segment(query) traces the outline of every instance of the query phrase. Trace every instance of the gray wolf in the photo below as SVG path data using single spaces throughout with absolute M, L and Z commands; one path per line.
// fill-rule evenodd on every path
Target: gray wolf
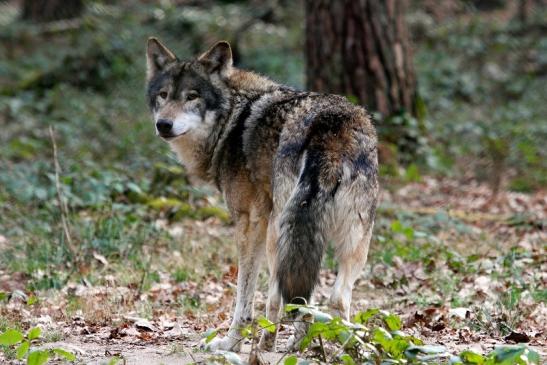
M 267 308 L 267 316 L 272 322 L 277 322 L 282 303 L 304 303 L 309 301 L 318 279 L 323 254 L 327 245 L 332 243 L 338 263 L 338 273 L 329 302 L 333 314 L 348 320 L 353 285 L 365 265 L 374 222 L 378 190 L 377 136 L 366 111 L 340 96 L 298 91 L 259 75 L 233 66 L 231 47 L 223 40 L 195 59 L 183 62 L 155 38 L 149 38 L 147 50 L 147 95 L 157 134 L 175 151 L 189 174 L 217 186 L 222 193 L 235 223 L 235 235 L 239 253 L 236 303 L 231 326 L 226 336 L 217 338 L 208 345 L 210 349 L 239 351 L 241 343 L 240 329 L 252 322 L 255 287 L 262 259 L 265 255 L 270 274 Z M 262 349 L 271 349 L 275 346 L 275 334 L 263 333 L 260 344 Z

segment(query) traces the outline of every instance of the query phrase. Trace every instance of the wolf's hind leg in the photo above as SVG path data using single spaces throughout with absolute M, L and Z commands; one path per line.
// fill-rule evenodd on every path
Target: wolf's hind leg
M 368 251 L 372 232 L 372 223 L 362 236 L 362 229 L 357 229 L 358 233 L 354 230 L 358 227 L 352 229 L 350 234 L 345 238 L 349 241 L 344 242 L 337 248 L 336 253 L 339 265 L 337 277 L 332 292 L 329 303 L 333 316 L 338 316 L 345 320 L 349 320 L 349 318 L 353 287 L 355 282 L 361 273 L 367 260 Z
M 205 346 L 209 350 L 226 350 L 238 352 L 241 347 L 243 339 L 241 335 L 241 329 L 252 323 L 255 287 L 264 250 L 264 240 L 266 232 L 267 220 L 262 218 L 259 214 L 253 212 L 249 215 L 242 215 L 237 219 L 236 228 L 236 238 L 238 245 L 238 256 L 239 256 L 237 285 L 236 304 L 231 326 L 226 336 L 222 338 L 218 337 Z
M 281 296 L 276 275 L 277 243 L 278 238 L 277 219 L 273 217 L 270 220 L 268 227 L 266 245 L 269 274 L 269 280 L 268 299 L 266 309 L 266 317 L 277 326 L 274 333 L 264 330 L 260 339 L 259 348 L 266 351 L 274 351 L 279 324 L 277 324 L 279 316 L 281 301 Z

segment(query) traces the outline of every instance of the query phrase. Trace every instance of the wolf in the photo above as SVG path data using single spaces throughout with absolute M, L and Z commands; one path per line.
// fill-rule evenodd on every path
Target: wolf
M 274 323 L 278 321 L 281 305 L 289 303 L 308 303 L 318 280 L 323 254 L 328 244 L 333 246 L 338 265 L 338 274 L 328 303 L 333 314 L 348 320 L 353 286 L 365 264 L 374 223 L 378 192 L 377 136 L 367 111 L 340 96 L 295 90 L 256 73 L 234 67 L 230 45 L 222 40 L 193 60 L 181 61 L 156 38 L 149 38 L 147 46 L 147 98 L 158 136 L 170 145 L 190 175 L 215 185 L 221 191 L 234 222 L 239 264 L 235 308 L 230 328 L 226 336 L 216 338 L 208 344 L 209 349 L 239 351 L 243 339 L 239 330 L 252 322 L 255 287 L 262 259 L 265 255 L 270 275 L 266 315 Z M 264 330 L 258 346 L 269 351 L 275 348 L 276 334 Z

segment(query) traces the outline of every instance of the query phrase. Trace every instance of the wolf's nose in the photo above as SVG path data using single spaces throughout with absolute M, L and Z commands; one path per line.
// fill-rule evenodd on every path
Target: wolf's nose
M 171 130 L 173 126 L 173 122 L 169 120 L 165 119 L 159 119 L 156 123 L 156 127 L 159 133 L 162 134 L 168 134 Z

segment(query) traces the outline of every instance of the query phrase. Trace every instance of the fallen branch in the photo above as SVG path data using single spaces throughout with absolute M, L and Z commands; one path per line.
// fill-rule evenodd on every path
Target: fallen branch
M 60 175 L 60 166 L 58 160 L 57 147 L 52 126 L 50 124 L 49 129 L 49 133 L 53 148 L 53 154 L 55 177 L 55 183 L 57 195 L 57 199 L 60 210 L 61 216 L 61 220 L 64 233 L 66 239 L 67 247 L 77 263 L 79 258 L 78 256 L 78 252 L 74 246 L 71 235 L 68 222 L 68 208 L 65 200 L 63 196 L 59 177 Z

